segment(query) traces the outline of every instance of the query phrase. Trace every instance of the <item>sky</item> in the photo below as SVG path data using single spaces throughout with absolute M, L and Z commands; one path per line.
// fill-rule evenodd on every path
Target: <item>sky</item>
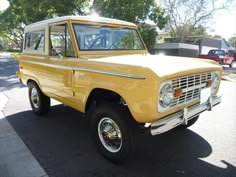
M 236 36 L 236 4 L 235 2 L 235 7 L 228 11 L 223 11 L 216 15 L 214 19 L 215 23 L 213 21 L 212 28 L 215 31 L 211 33 L 216 34 L 218 34 L 227 40 L 231 37 Z M 236 0 L 235 1 L 236 3 Z
M 227 11 L 223 11 L 215 15 L 215 16 L 212 22 L 211 29 L 210 29 L 207 31 L 211 34 L 216 34 L 221 36 L 227 40 L 231 37 L 236 36 L 236 0 L 234 0 L 234 7 L 232 7 L 232 9 Z M 0 0 L 0 11 L 2 11 L 6 9 L 9 5 L 9 2 L 6 0 Z M 221 0 L 218 1 L 221 2 Z
M 6 9 L 9 5 L 9 2 L 6 0 L 0 0 L 0 11 L 2 11 Z

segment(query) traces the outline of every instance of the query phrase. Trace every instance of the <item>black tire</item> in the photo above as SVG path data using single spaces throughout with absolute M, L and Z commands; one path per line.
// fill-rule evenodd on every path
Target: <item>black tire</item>
M 135 130 L 137 125 L 134 121 L 130 113 L 126 107 L 122 105 L 107 103 L 103 103 L 98 105 L 91 119 L 91 125 L 92 135 L 98 149 L 105 158 L 115 163 L 121 163 L 125 161 L 134 152 L 133 148 L 135 144 Z M 108 128 L 112 129 L 109 131 L 105 131 L 105 129 L 108 130 Z M 119 138 L 119 131 L 121 132 L 120 137 L 122 138 Z
M 35 82 L 32 81 L 28 83 L 28 94 L 31 107 L 33 112 L 38 115 L 42 115 L 47 114 L 50 108 L 50 98 L 48 96 L 44 95 L 40 88 L 39 87 Z
M 182 124 L 181 127 L 183 128 L 187 128 L 191 126 L 195 123 L 196 123 L 197 119 L 198 121 L 199 116 L 199 115 L 193 118 L 188 121 L 187 125 Z

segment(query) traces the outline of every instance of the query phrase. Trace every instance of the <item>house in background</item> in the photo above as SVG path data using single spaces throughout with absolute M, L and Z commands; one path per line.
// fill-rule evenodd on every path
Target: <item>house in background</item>
M 178 56 L 193 57 L 197 57 L 199 52 L 199 46 L 197 45 L 189 44 L 185 43 L 173 42 L 171 43 L 165 43 L 157 44 L 155 48 L 151 50 L 151 54 L 157 55 L 159 54 L 171 56 Z
M 215 49 L 232 50 L 232 49 L 225 39 L 205 38 L 196 37 L 192 38 L 188 38 L 183 42 L 178 42 L 181 41 L 177 38 L 165 37 L 167 34 L 161 35 L 163 34 L 161 34 L 160 40 L 157 40 L 158 42 L 155 46 L 151 51 L 152 54 L 162 54 L 172 56 L 196 57 L 200 54 L 207 54 L 211 49 Z M 165 36 L 164 41 L 162 38 Z
M 214 49 L 218 49 L 227 50 L 227 51 L 231 49 L 230 45 L 228 43 L 225 39 L 221 39 L 209 38 L 203 38 L 201 41 L 200 47 L 199 50 L 199 54 L 208 54 L 209 50 Z
M 163 43 L 165 43 L 165 39 L 167 38 L 171 38 L 171 34 L 169 32 L 163 31 L 158 31 L 158 35 L 156 39 L 156 44 Z

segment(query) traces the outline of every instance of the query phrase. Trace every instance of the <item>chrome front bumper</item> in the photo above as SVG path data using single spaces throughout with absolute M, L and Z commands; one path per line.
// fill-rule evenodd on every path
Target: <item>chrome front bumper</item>
M 204 111 L 208 110 L 211 111 L 213 107 L 214 106 L 220 103 L 221 101 L 222 96 L 220 95 L 221 96 L 217 95 L 219 96 L 210 97 L 207 103 L 205 104 L 197 104 L 187 108 L 187 107 L 183 109 L 183 110 L 173 114 L 165 117 L 162 119 L 152 123 L 150 127 L 151 134 L 154 135 L 160 134 L 170 130 L 182 124 L 183 124 L 187 125 L 188 121 L 198 115 Z

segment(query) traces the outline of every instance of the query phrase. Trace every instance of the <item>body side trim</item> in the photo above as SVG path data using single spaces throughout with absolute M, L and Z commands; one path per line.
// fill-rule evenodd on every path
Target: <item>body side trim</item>
M 20 62 L 22 62 L 34 64 L 38 64 L 44 66 L 57 68 L 61 69 L 70 70 L 83 71 L 96 73 L 110 75 L 121 77 L 131 78 L 134 79 L 144 80 L 147 78 L 140 76 L 138 76 L 130 74 L 126 74 L 113 72 L 98 70 L 91 69 L 80 67 L 74 67 L 64 66 L 53 64 L 51 64 L 39 62 L 32 61 L 20 60 Z

